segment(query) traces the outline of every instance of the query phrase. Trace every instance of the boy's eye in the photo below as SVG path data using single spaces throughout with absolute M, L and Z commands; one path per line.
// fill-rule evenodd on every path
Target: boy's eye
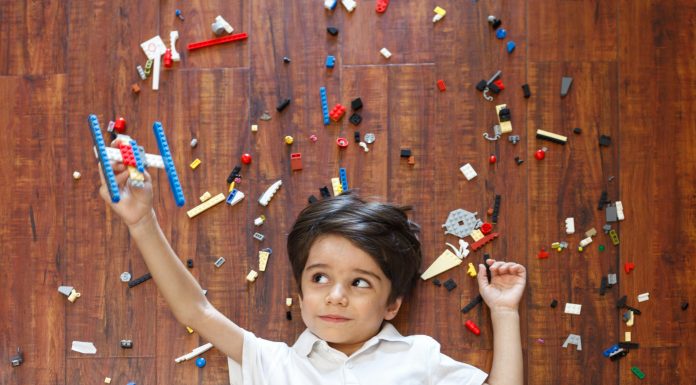
M 312 281 L 316 283 L 326 283 L 328 282 L 328 278 L 325 275 L 321 274 L 316 274 L 312 277 Z
M 360 279 L 355 279 L 353 282 L 353 286 L 355 286 L 361 288 L 369 288 L 370 286 L 369 282 L 363 279 L 359 278 Z

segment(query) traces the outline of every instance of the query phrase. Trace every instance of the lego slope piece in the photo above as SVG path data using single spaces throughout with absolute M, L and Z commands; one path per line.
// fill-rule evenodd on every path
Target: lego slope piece
M 282 184 L 282 180 L 278 180 L 269 187 L 262 195 L 259 199 L 258 202 L 263 206 L 267 206 L 270 201 L 281 186 Z
M 461 264 L 462 260 L 449 250 L 445 250 L 428 268 L 421 276 L 421 279 L 426 280 L 431 278 L 455 267 Z

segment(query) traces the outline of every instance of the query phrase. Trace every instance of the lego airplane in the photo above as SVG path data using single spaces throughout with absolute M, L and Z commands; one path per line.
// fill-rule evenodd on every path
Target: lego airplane
M 146 154 L 142 147 L 138 146 L 136 141 L 125 135 L 118 135 L 117 138 L 120 142 L 119 149 L 106 146 L 96 115 L 92 114 L 87 117 L 94 144 L 94 149 L 102 168 L 112 202 L 116 203 L 120 201 L 120 194 L 113 169 L 110 161 L 121 163 L 128 167 L 130 184 L 135 187 L 144 187 L 144 171 L 146 167 L 162 168 L 166 170 L 174 198 L 177 206 L 182 207 L 185 202 L 182 188 L 176 171 L 167 140 L 160 122 L 156 121 L 153 125 L 153 129 L 161 155 Z

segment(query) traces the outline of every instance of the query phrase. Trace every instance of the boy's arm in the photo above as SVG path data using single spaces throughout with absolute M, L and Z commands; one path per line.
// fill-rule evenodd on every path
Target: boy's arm
M 153 278 L 176 318 L 182 323 L 192 328 L 216 347 L 216 348 L 241 364 L 244 335 L 244 331 L 214 308 L 203 294 L 201 287 L 180 261 L 161 230 L 152 207 L 153 196 L 150 174 L 144 172 L 145 182 L 142 188 L 134 188 L 128 183 L 129 173 L 122 163 L 112 165 L 121 195 L 121 199 L 117 204 L 112 203 L 100 166 L 101 182 L 100 195 L 121 218 L 128 227 L 131 235 L 140 251 Z M 114 142 L 111 146 L 117 146 L 119 142 Z
M 524 266 L 515 263 L 494 261 L 490 259 L 486 262 L 490 264 L 491 282 L 488 282 L 486 270 L 483 264 L 479 266 L 478 280 L 480 293 L 490 309 L 493 328 L 494 346 L 492 367 L 487 382 L 491 385 L 522 385 L 524 382 L 523 363 L 518 306 L 524 291 L 526 279 L 526 271 Z
M 129 226 L 130 232 L 144 259 L 149 271 L 163 296 L 178 321 L 187 326 L 191 327 L 205 339 L 211 342 L 214 346 L 237 362 L 241 364 L 244 335 L 244 331 L 216 309 L 212 305 L 202 293 L 202 288 L 195 279 L 187 270 L 166 239 L 157 221 L 153 210 L 135 224 Z

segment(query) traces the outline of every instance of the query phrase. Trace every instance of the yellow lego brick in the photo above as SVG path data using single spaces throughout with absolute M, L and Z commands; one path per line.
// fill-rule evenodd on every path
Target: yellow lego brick
M 484 237 L 483 233 L 478 229 L 474 229 L 470 234 L 470 235 L 476 243 L 477 240 L 478 241 Z
M 199 198 L 201 202 L 204 202 L 212 197 L 212 194 L 209 192 L 207 191 Z
M 446 13 L 446 11 L 442 8 L 438 6 L 436 6 L 434 10 L 434 11 L 436 14 L 444 16 Z
M 631 333 L 630 331 L 626 331 L 625 334 L 625 342 L 630 342 L 631 340 Z
M 201 164 L 201 160 L 197 158 L 190 164 L 190 168 L 193 170 L 194 170 Z
M 467 274 L 471 276 L 472 277 L 477 277 L 477 271 L 475 266 L 474 266 L 472 262 L 468 263 L 468 267 Z
M 211 198 L 205 202 L 187 211 L 188 218 L 192 218 L 210 208 L 222 202 L 224 202 L 226 198 L 224 194 L 221 193 Z
M 189 334 L 191 334 L 195 331 L 193 329 L 188 326 L 186 326 L 186 329 Z
M 111 378 L 109 377 L 105 377 L 104 382 L 104 383 L 109 384 L 111 383 Z
M 228 190 L 228 193 L 231 193 L 235 188 L 236 184 L 237 183 L 233 182 L 232 183 L 231 182 Z
M 255 125 L 251 125 L 251 131 L 254 132 L 258 132 L 258 125 L 254 124 Z
M 333 191 L 334 196 L 338 196 L 339 195 L 343 192 L 342 185 L 339 178 L 335 177 L 337 178 L 332 178 L 331 180 Z
M 263 250 L 259 250 L 259 270 L 263 272 L 265 272 L 267 264 L 270 254 L 269 252 Z
M 250 282 L 254 282 L 258 276 L 258 274 L 256 271 L 252 270 L 251 270 L 246 277 L 246 280 Z
M 512 132 L 512 126 L 510 121 L 502 122 L 500 122 L 500 119 L 499 114 L 501 110 L 507 108 L 506 104 L 501 104 L 496 106 L 496 115 L 498 118 L 499 124 L 501 129 L 501 133 L 503 133 L 503 134 Z

